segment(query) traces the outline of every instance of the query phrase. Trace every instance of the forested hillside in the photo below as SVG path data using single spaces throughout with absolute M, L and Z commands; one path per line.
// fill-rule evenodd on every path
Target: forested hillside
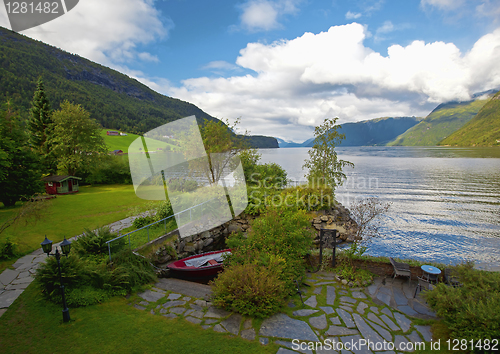
M 160 125 L 179 118 L 194 115 L 200 120 L 213 118 L 192 104 L 159 94 L 133 79 L 116 71 L 90 61 L 84 58 L 74 55 L 0 27 L 0 102 L 10 99 L 12 104 L 27 113 L 39 75 L 43 77 L 47 94 L 55 110 L 65 98 L 74 103 L 81 104 L 103 127 L 137 133 L 143 133 Z
M 439 143 L 439 145 L 466 146 L 500 146 L 500 91 L 489 101 L 483 106 L 476 116 L 461 128 Z
M 475 116 L 488 100 L 486 99 L 479 99 L 465 102 L 450 102 L 441 104 L 435 109 L 422 121 L 398 137 L 387 145 L 392 146 L 433 146 L 437 144 L 442 140 L 463 126 Z

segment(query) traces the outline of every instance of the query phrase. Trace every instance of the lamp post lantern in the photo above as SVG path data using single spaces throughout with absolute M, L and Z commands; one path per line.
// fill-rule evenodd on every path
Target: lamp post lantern
M 63 255 L 67 257 L 70 252 L 71 248 L 71 242 L 64 238 L 63 242 L 60 245 L 63 254 L 61 254 L 57 248 L 54 254 L 50 253 L 52 250 L 52 241 L 47 239 L 46 235 L 44 240 L 41 244 L 43 252 L 47 254 L 47 256 L 55 256 L 58 266 L 58 271 L 60 283 L 61 292 L 63 304 L 63 311 L 62 309 L 63 317 L 63 322 L 70 322 L 70 317 L 69 310 L 66 303 L 64 287 L 62 280 L 60 261 L 61 256 Z

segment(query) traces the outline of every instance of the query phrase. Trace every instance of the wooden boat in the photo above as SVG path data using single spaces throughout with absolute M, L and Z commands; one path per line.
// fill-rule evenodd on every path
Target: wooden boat
M 214 276 L 222 270 L 224 256 L 230 254 L 231 249 L 225 249 L 223 250 L 209 252 L 191 256 L 171 263 L 167 266 L 173 276 L 185 279 L 200 279 Z

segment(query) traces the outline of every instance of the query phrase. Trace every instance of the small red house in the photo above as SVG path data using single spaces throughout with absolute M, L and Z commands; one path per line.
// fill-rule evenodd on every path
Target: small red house
M 119 136 L 120 134 L 120 132 L 116 131 L 107 131 L 107 135 L 115 136 Z
M 66 194 L 75 193 L 79 191 L 79 183 L 78 181 L 82 179 L 74 176 L 64 175 L 53 175 L 42 178 L 45 183 L 45 189 L 47 194 Z

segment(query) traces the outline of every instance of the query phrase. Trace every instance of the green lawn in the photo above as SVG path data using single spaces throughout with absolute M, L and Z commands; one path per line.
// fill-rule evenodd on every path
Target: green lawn
M 278 346 L 274 344 L 263 346 L 257 341 L 251 341 L 205 329 L 182 319 L 171 319 L 135 309 L 123 298 L 115 298 L 104 304 L 80 308 L 70 309 L 71 323 L 62 323 L 61 307 L 44 301 L 34 283 L 28 287 L 0 319 L 0 353 L 70 353 L 74 354 L 79 353 L 177 353 L 276 353 Z
M 0 244 L 8 237 L 17 244 L 20 252 L 25 253 L 38 249 L 45 235 L 54 242 L 62 241 L 64 237 L 71 237 L 81 234 L 85 228 L 93 229 L 117 221 L 126 217 L 132 207 L 146 204 L 146 201 L 136 196 L 132 185 L 103 185 L 101 186 L 82 186 L 77 194 L 60 195 L 56 198 L 48 201 L 48 207 L 43 219 L 34 224 L 24 225 L 9 228 L 0 235 Z M 18 207 L 7 208 L 0 206 L 0 224 L 17 212 Z M 0 271 L 2 266 L 0 262 Z

